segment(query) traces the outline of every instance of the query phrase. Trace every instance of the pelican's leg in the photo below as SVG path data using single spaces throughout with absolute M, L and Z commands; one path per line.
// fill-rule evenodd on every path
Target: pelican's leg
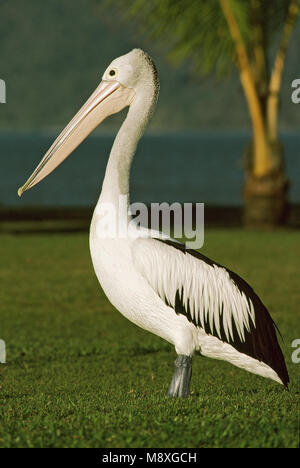
M 192 357 L 185 355 L 178 355 L 175 361 L 175 369 L 170 386 L 168 392 L 168 396 L 173 397 L 188 397 L 190 392 L 190 383 L 192 372 Z

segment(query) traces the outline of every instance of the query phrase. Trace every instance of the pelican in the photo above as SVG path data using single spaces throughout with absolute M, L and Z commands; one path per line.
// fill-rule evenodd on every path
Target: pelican
M 129 201 L 129 184 L 131 163 L 138 143 L 144 132 L 157 100 L 159 89 L 158 75 L 152 59 L 142 50 L 136 49 L 113 60 L 106 70 L 98 87 L 52 145 L 28 180 L 18 191 L 19 195 L 39 182 L 49 174 L 107 117 L 128 107 L 128 113 L 116 137 L 111 150 L 99 199 L 95 208 L 90 227 L 90 251 L 95 273 L 104 292 L 115 308 L 128 319 L 140 327 L 159 336 L 174 345 L 177 355 L 174 372 L 168 392 L 170 397 L 187 397 L 190 393 L 190 385 L 193 355 L 197 352 L 204 356 L 223 360 L 250 372 L 273 380 L 287 387 L 289 379 L 283 355 L 276 336 L 276 326 L 263 303 L 246 281 L 230 270 L 201 254 L 170 238 L 151 231 L 147 234 L 132 222 Z M 120 222 L 132 228 L 136 235 L 127 236 L 102 235 L 104 214 L 110 205 Z M 126 210 L 121 211 L 119 201 L 124 196 L 127 200 Z M 112 217 L 106 217 L 106 224 L 115 222 Z

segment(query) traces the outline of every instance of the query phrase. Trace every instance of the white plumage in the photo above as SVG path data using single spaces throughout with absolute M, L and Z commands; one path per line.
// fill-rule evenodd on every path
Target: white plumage
M 236 274 L 195 251 L 187 249 L 181 244 L 157 233 L 140 229 L 134 225 L 130 212 L 129 199 L 129 176 L 133 155 L 156 103 L 159 87 L 156 69 L 151 59 L 141 50 L 135 49 L 128 54 L 114 60 L 104 73 L 102 82 L 87 102 L 57 139 L 19 193 L 33 186 L 45 177 L 72 152 L 75 147 L 107 116 L 129 106 L 128 114 L 114 142 L 107 166 L 101 194 L 94 212 L 90 232 L 90 250 L 95 271 L 102 288 L 113 305 L 126 317 L 139 326 L 163 338 L 174 345 L 178 356 L 175 362 L 175 370 L 169 391 L 170 396 L 188 396 L 192 357 L 196 350 L 203 355 L 217 359 L 222 359 L 256 374 L 270 378 L 287 386 L 289 380 L 283 356 L 277 340 L 275 326 L 266 308 L 250 286 Z M 131 226 L 131 236 L 106 235 L 115 231 L 116 221 L 123 226 Z M 112 207 L 114 216 L 105 219 L 106 207 Z M 127 200 L 126 210 L 120 210 L 120 198 Z
M 215 264 L 210 265 L 191 255 L 185 255 L 178 249 L 172 249 L 167 243 L 159 243 L 154 239 L 138 239 L 134 246 L 133 256 L 134 264 L 151 286 L 171 307 L 175 308 L 176 294 L 178 294 L 185 310 L 189 308 L 191 316 L 196 325 L 204 328 L 204 323 L 209 321 L 210 329 L 215 329 L 218 338 L 222 338 L 220 329 L 221 325 L 228 341 L 234 339 L 232 323 L 235 323 L 240 340 L 245 342 L 245 330 L 250 331 L 250 321 L 255 325 L 255 317 L 253 304 L 230 278 L 226 269 Z M 221 309 L 223 313 L 222 319 L 220 315 Z

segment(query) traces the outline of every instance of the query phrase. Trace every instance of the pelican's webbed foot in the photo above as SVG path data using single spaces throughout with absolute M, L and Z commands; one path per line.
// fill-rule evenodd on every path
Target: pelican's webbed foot
M 173 397 L 188 397 L 190 392 L 190 383 L 192 372 L 192 357 L 184 355 L 178 355 L 175 361 L 175 369 L 170 386 L 168 392 L 168 396 Z

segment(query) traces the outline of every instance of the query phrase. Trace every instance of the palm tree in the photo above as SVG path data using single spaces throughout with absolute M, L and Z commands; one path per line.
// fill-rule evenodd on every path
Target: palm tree
M 288 183 L 284 168 L 283 147 L 279 139 L 278 126 L 279 96 L 286 53 L 290 37 L 298 16 L 300 5 L 300 0 L 131 0 L 117 0 L 118 5 L 128 18 L 133 18 L 142 31 L 159 40 L 166 40 L 170 43 L 171 55 L 178 62 L 188 59 L 192 62 L 196 73 L 225 72 L 231 64 L 237 68 L 247 103 L 252 126 L 252 138 L 246 150 L 246 174 L 244 186 L 244 221 L 247 226 L 274 226 L 286 222 L 288 203 L 287 199 Z M 109 5 L 114 0 L 108 0 Z

